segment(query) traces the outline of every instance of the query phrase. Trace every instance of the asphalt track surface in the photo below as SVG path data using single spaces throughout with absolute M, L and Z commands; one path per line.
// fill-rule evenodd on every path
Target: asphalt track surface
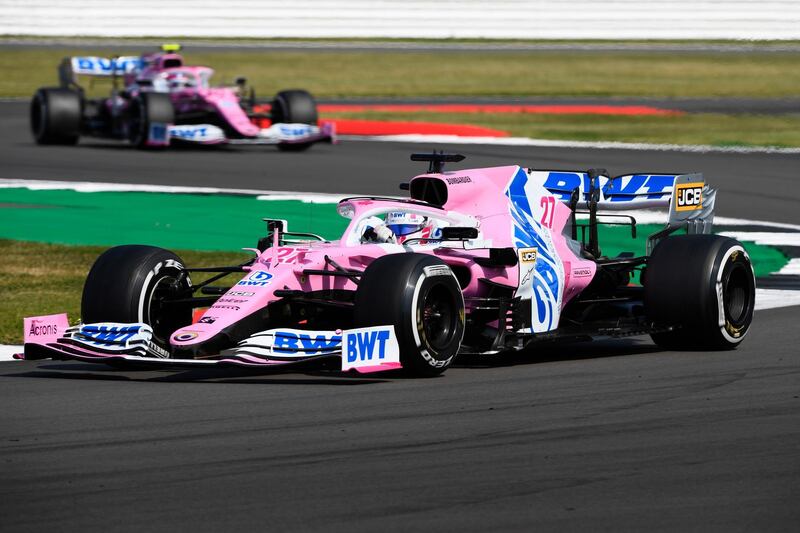
M 49 361 L 0 363 L 0 523 L 3 531 L 82 530 L 134 531 L 247 529 L 357 531 L 456 530 L 632 530 L 795 531 L 800 515 L 796 498 L 800 467 L 800 361 L 797 356 L 797 307 L 757 312 L 749 338 L 736 351 L 711 353 L 661 351 L 645 338 L 571 345 L 496 359 L 464 359 L 438 379 L 417 380 L 386 376 L 362 378 L 323 374 L 259 375 L 208 371 L 170 372 L 114 370 L 101 365 Z M 315 147 L 303 154 L 281 153 L 269 148 L 140 152 L 99 142 L 71 148 L 38 148 L 29 141 L 24 111 L 17 103 L 0 105 L 0 177 L 145 183 L 381 194 L 397 192 L 396 183 L 421 169 L 406 154 L 432 146 L 367 142 Z M 797 223 L 797 155 L 663 153 L 486 146 L 437 147 L 466 153 L 470 165 L 518 163 L 557 168 L 605 167 L 613 171 L 701 171 L 721 189 L 718 202 L 720 215 Z

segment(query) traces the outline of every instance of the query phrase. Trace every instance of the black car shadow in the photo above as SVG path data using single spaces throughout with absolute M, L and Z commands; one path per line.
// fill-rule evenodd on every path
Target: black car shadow
M 378 384 L 393 380 L 388 376 L 366 378 L 360 375 L 321 370 L 304 372 L 300 370 L 266 373 L 263 369 L 259 370 L 243 368 L 174 370 L 163 370 L 143 369 L 132 367 L 114 367 L 100 363 L 66 362 L 53 362 L 47 361 L 39 364 L 35 370 L 4 375 L 8 377 L 50 379 L 67 379 L 140 382 L 160 382 L 227 383 L 246 384 L 321 385 L 344 386 Z
M 591 359 L 632 356 L 663 352 L 664 350 L 653 343 L 641 338 L 627 338 L 577 342 L 561 342 L 551 341 L 539 343 L 520 351 L 512 352 L 504 352 L 491 355 L 461 354 L 454 363 L 452 367 L 473 368 L 484 368 L 539 364 L 561 361 L 573 361 Z

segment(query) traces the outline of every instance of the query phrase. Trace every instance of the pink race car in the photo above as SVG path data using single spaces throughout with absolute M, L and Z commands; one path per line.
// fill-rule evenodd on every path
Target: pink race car
M 162 147 L 174 142 L 205 144 L 273 144 L 284 150 L 303 150 L 320 141 L 333 142 L 335 132 L 332 124 L 319 125 L 316 104 L 312 96 L 304 90 L 287 90 L 279 92 L 272 101 L 270 118 L 272 123 L 267 129 L 255 125 L 253 119 L 264 117 L 253 112 L 255 97 L 252 89 L 247 89 L 245 78 L 239 78 L 233 87 L 211 87 L 211 78 L 214 71 L 209 67 L 185 65 L 177 45 L 164 45 L 162 52 L 108 59 L 97 57 L 66 57 L 59 67 L 60 87 L 38 89 L 31 103 L 30 121 L 34 138 L 38 144 L 75 144 L 81 135 L 126 140 L 138 147 Z M 98 99 L 86 99 L 84 89 L 77 83 L 77 75 L 111 78 L 113 84 L 110 97 Z M 117 88 L 121 78 L 124 89 Z
M 98 258 L 84 283 L 81 324 L 70 327 L 65 314 L 26 318 L 24 359 L 53 358 L 163 366 L 239 366 L 281 370 L 303 365 L 330 365 L 338 370 L 379 371 L 402 367 L 415 376 L 431 376 L 445 371 L 459 353 L 490 354 L 528 348 L 542 341 L 575 340 L 648 334 L 660 345 L 673 348 L 735 349 L 749 331 L 754 307 L 755 278 L 748 254 L 737 240 L 710 234 L 716 192 L 699 175 L 639 174 L 610 178 L 603 169 L 571 172 L 527 169 L 517 166 L 444 171 L 443 163 L 463 160 L 463 155 L 414 154 L 411 159 L 429 161 L 430 170 L 400 187 L 410 191 L 410 198 L 354 197 L 340 201 L 337 212 L 351 221 L 339 241 L 328 242 L 313 234 L 287 232 L 285 221 L 271 220 L 250 261 L 230 267 L 188 269 L 174 253 L 150 246 L 132 245 L 110 248 Z M 636 226 L 631 215 L 600 214 L 598 210 L 669 207 L 668 226 L 648 239 L 648 254 L 604 257 L 597 239 L 597 226 L 608 221 Z M 201 284 L 192 284 L 191 273 L 216 273 Z M 227 275 L 237 275 L 232 283 L 217 285 Z M 637 270 L 644 285 L 630 284 Z M 193 309 L 206 309 L 193 323 Z

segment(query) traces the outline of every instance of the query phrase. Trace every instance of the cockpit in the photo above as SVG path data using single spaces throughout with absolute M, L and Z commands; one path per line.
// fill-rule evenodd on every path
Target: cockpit
M 177 92 L 189 89 L 208 89 L 210 86 L 210 80 L 214 70 L 207 68 L 202 68 L 184 69 L 178 68 L 176 69 L 170 69 L 160 73 L 153 78 L 152 83 L 153 90 L 157 92 Z

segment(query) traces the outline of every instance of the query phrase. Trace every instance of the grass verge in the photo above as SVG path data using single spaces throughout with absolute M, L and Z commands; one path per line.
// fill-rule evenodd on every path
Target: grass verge
M 22 317 L 67 312 L 73 324 L 80 316 L 80 300 L 85 278 L 94 260 L 108 247 L 86 246 L 69 246 L 6 240 L 0 240 L 0 257 L 4 257 L 0 265 L 0 293 L 4 294 L 0 307 L 0 344 L 20 344 L 22 340 Z M 247 259 L 248 254 L 231 252 L 212 252 L 178 251 L 178 255 L 190 266 L 216 266 L 240 263 Z M 192 278 L 198 281 L 203 279 L 199 275 Z
M 669 98 L 707 97 L 747 97 L 774 98 L 796 96 L 800 80 L 800 62 L 796 53 L 768 53 L 752 52 L 732 54 L 697 53 L 683 54 L 633 52 L 584 53 L 578 52 L 495 52 L 490 53 L 350 51 L 305 52 L 250 50 L 189 51 L 185 55 L 188 63 L 212 66 L 217 72 L 216 83 L 232 82 L 236 76 L 245 75 L 264 98 L 284 88 L 303 87 L 319 97 L 512 96 L 654 97 Z M 57 82 L 56 67 L 62 57 L 73 55 L 97 55 L 109 57 L 121 52 L 99 46 L 88 48 L 0 48 L 0 97 L 28 97 L 39 87 L 53 85 Z M 133 47 L 130 53 L 143 51 Z

